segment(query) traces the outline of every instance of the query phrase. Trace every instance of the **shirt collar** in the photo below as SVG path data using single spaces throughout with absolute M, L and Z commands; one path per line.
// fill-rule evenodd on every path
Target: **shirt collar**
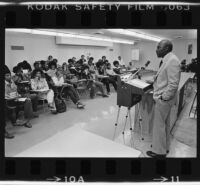
M 163 61 L 162 65 L 166 63 L 167 59 L 168 60 L 172 54 L 172 52 L 170 52 L 164 56 L 162 60 Z
M 5 80 L 5 84 L 8 85 L 12 84 L 12 79 L 11 82 L 9 82 Z

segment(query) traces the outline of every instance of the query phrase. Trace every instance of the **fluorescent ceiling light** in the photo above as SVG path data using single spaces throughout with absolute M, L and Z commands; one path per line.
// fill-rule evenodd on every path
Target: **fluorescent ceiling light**
M 130 36 L 144 39 L 158 42 L 162 40 L 163 39 L 165 38 L 163 38 L 151 35 L 145 34 L 146 33 L 141 33 L 133 31 L 122 29 L 106 29 L 111 32 L 120 34 L 125 35 L 126 35 Z
M 65 33 L 53 31 L 40 30 L 36 29 L 6 29 L 6 31 L 11 32 L 27 33 L 31 34 L 35 34 L 51 36 L 56 36 L 72 38 L 77 38 L 91 40 L 102 41 L 118 43 L 127 44 L 134 44 L 134 41 L 125 40 L 121 39 L 111 38 L 106 38 L 98 37 L 87 35 L 75 34 L 69 33 Z

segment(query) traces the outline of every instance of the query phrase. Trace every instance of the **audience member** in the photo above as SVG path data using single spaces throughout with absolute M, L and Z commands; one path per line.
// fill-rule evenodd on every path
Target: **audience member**
M 86 63 L 85 55 L 81 55 L 81 59 L 80 57 L 79 61 L 76 62 L 77 67 L 78 66 L 81 66 Z
M 69 96 L 73 102 L 73 103 L 77 105 L 77 108 L 84 108 L 84 105 L 80 102 L 79 97 L 79 96 L 73 86 L 73 85 L 66 83 L 64 83 L 64 79 L 63 77 L 62 70 L 63 69 L 59 68 L 56 73 L 56 75 L 52 77 L 52 79 L 54 83 L 54 85 L 58 88 L 59 92 L 61 90 L 60 87 L 64 86 L 63 92 L 65 95 L 65 97 Z
M 42 60 L 41 63 L 41 67 L 43 72 L 46 73 L 49 69 L 49 65 L 47 61 Z
M 122 58 L 120 57 L 122 56 L 118 56 L 118 60 L 119 64 L 121 67 L 125 67 L 125 64 Z
M 118 74 L 114 72 L 112 68 L 111 69 L 111 64 L 109 63 L 107 63 L 106 68 L 106 75 L 110 77 L 112 79 L 116 81 L 117 81 L 117 78 Z
M 41 65 L 40 61 L 35 61 L 33 65 L 34 67 L 34 69 L 40 69 L 41 71 Z
M 24 61 L 19 63 L 18 66 L 21 67 L 24 73 L 27 73 L 32 71 L 31 65 L 25 60 Z
M 121 74 L 121 69 L 118 61 L 115 60 L 113 63 L 114 66 L 113 71 L 118 74 Z
M 101 78 L 100 77 L 100 81 L 104 84 L 105 84 L 108 96 L 110 93 L 110 88 L 109 84 L 111 83 L 116 91 L 117 89 L 117 87 L 116 80 L 115 80 L 112 78 L 108 76 L 109 77 Z M 106 64 L 101 64 L 103 65 L 100 65 L 98 72 L 99 72 L 99 75 L 106 76 Z
M 87 75 L 86 79 L 88 79 L 88 84 L 87 86 L 90 91 L 90 98 L 92 98 L 93 99 L 95 95 L 96 88 L 98 88 L 100 91 L 103 97 L 108 97 L 108 94 L 107 96 L 103 88 L 103 83 L 101 83 L 98 79 L 98 77 L 101 75 L 99 75 L 97 70 L 94 67 L 93 70 L 89 70 L 90 68 L 89 66 L 91 65 L 92 65 L 90 61 L 89 65 L 85 70 L 88 70 Z
M 49 63 L 49 70 L 47 71 L 47 75 L 51 77 L 53 77 L 55 74 L 57 70 L 57 65 L 55 61 L 53 61 Z
M 15 112 L 12 112 L 12 114 L 9 114 L 9 118 L 10 118 L 13 125 L 16 126 L 23 125 L 26 127 L 31 128 L 32 126 L 30 123 L 30 119 L 34 117 L 34 114 L 32 108 L 32 103 L 30 98 L 21 98 L 21 96 L 17 91 L 17 87 L 14 82 L 11 78 L 11 74 L 9 71 L 5 71 L 5 97 L 7 105 L 8 106 L 16 107 Z M 21 107 L 23 107 L 24 113 L 24 120 L 22 124 L 18 124 L 16 119 L 17 119 L 19 111 L 21 110 Z
M 54 93 L 52 89 L 49 89 L 49 87 L 45 78 L 42 77 L 43 72 L 42 71 L 42 70 L 37 69 L 33 71 L 33 79 L 31 79 L 31 86 L 33 90 L 40 90 L 42 91 L 38 92 L 38 97 L 42 98 L 47 100 L 48 104 L 49 107 L 52 112 L 52 113 L 56 113 L 56 109 L 54 99 Z

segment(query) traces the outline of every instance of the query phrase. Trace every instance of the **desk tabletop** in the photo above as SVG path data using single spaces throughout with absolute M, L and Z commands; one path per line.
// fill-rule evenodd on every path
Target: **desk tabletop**
M 179 84 L 178 90 L 180 90 L 190 78 L 193 78 L 195 73 L 181 72 L 181 76 Z

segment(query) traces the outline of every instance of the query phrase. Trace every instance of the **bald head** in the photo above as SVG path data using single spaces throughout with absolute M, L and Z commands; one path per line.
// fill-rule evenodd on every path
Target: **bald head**
M 162 58 L 167 54 L 173 50 L 173 46 L 171 41 L 167 40 L 162 40 L 158 43 L 156 52 L 158 57 L 161 58 Z

